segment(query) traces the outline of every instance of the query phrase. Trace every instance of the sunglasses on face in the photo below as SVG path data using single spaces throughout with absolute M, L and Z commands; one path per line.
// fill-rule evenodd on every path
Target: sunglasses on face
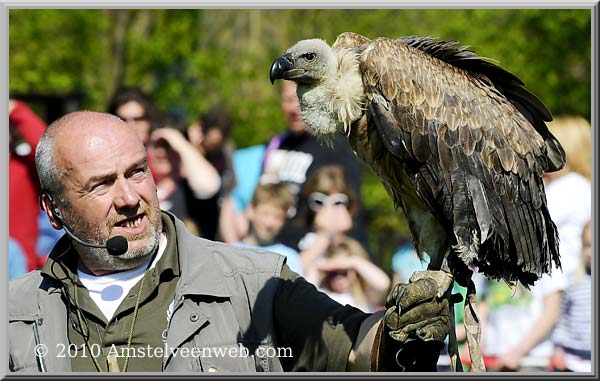
M 328 196 L 322 193 L 318 192 L 314 192 L 309 195 L 308 200 L 309 207 L 314 211 L 318 210 L 324 206 L 328 205 L 337 206 L 343 206 L 347 207 L 349 204 L 349 198 L 346 194 L 340 193 L 332 194 Z
M 346 270 L 339 270 L 335 271 L 329 271 L 325 274 L 328 279 L 332 279 L 339 276 L 342 277 L 346 277 L 348 273 L 348 271 Z

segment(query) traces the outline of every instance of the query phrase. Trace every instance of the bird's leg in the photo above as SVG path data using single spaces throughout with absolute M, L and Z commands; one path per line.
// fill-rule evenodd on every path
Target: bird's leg
M 470 358 L 471 358 L 471 372 L 484 372 L 486 371 L 482 356 L 480 345 L 480 331 L 481 327 L 479 319 L 476 313 L 476 292 L 475 285 L 472 279 L 470 279 L 467 289 L 466 298 L 464 306 L 464 314 L 466 335 Z
M 463 370 L 462 364 L 459 355 L 455 323 L 456 325 L 454 310 L 454 304 L 451 299 L 449 304 L 450 314 L 450 322 L 451 326 L 449 334 L 448 349 L 448 353 L 450 358 L 451 368 L 453 372 L 462 372 Z M 442 268 L 442 270 L 452 273 L 448 265 L 448 261 L 444 261 Z M 450 297 L 451 293 L 450 294 L 448 297 Z

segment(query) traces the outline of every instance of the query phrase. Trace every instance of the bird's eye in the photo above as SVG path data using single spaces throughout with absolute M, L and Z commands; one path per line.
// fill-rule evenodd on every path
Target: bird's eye
M 315 54 L 311 53 L 308 53 L 304 55 L 304 56 L 307 61 L 311 61 L 315 58 Z

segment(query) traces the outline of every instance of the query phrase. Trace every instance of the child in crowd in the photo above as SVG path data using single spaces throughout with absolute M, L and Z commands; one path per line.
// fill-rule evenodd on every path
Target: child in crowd
M 262 184 L 257 187 L 254 193 L 252 201 L 246 211 L 246 215 L 249 222 L 249 230 L 247 235 L 237 244 L 248 246 L 257 247 L 284 255 L 287 259 L 287 264 L 291 270 L 302 275 L 302 267 L 300 266 L 299 255 L 297 251 L 276 241 L 277 236 L 286 222 L 288 209 L 294 204 L 294 197 L 285 184 L 279 183 L 277 184 Z
M 581 261 L 576 275 L 572 285 L 565 289 L 561 306 L 561 317 L 553 337 L 555 348 L 553 359 L 553 365 L 556 370 L 561 371 L 591 372 L 592 309 L 592 280 L 591 276 L 592 232 L 590 220 L 584 227 L 582 238 Z
M 380 308 L 383 304 L 385 296 L 390 286 L 390 279 L 387 274 L 368 259 L 367 253 L 359 242 L 347 236 L 343 236 L 336 243 L 332 243 L 326 250 L 321 258 L 317 259 L 306 275 L 306 279 L 316 285 L 331 298 L 342 304 L 352 305 L 366 312 L 372 312 Z
M 316 258 L 321 255 L 330 244 L 337 243 L 340 238 L 345 235 L 351 236 L 350 232 L 353 227 L 353 217 L 356 211 L 356 197 L 349 185 L 343 168 L 338 165 L 325 165 L 316 170 L 307 181 L 300 200 L 300 216 L 293 225 L 297 235 L 296 244 L 302 254 L 302 262 L 309 264 Z

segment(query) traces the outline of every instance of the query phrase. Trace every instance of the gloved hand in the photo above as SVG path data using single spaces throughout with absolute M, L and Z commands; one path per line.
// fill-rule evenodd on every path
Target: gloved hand
M 451 324 L 449 302 L 456 302 L 456 298 L 450 295 L 453 282 L 452 274 L 442 271 L 421 271 L 413 273 L 408 284 L 397 283 L 392 289 L 386 301 L 386 310 L 377 339 L 381 340 L 374 361 L 376 365 L 373 370 L 384 371 L 436 371 L 436 364 L 441 350 L 444 346 L 444 340 L 452 328 Z

